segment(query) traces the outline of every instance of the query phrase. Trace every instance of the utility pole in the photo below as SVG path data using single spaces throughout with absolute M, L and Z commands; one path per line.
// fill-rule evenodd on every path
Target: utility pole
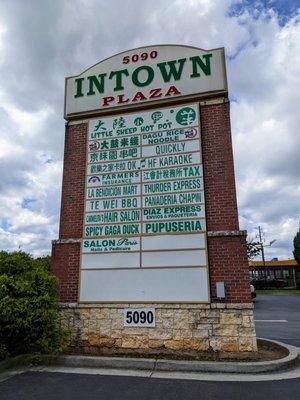
M 266 279 L 267 281 L 267 277 L 269 274 L 269 273 L 267 274 L 267 272 L 265 268 L 265 256 L 264 251 L 263 240 L 262 238 L 264 233 L 260 226 L 257 227 L 258 231 L 259 241 L 261 249 L 262 260 L 263 266 L 261 271 L 265 281 Z
M 277 239 L 272 240 L 269 244 L 263 244 L 263 239 L 264 233 L 260 225 L 257 227 L 258 231 L 259 243 L 260 243 L 262 259 L 263 269 L 263 271 L 262 271 L 265 278 L 270 277 L 270 267 L 266 268 L 265 258 L 264 247 L 267 247 L 272 245 L 276 240 Z M 273 273 L 274 275 L 274 272 Z
M 265 261 L 264 248 L 262 238 L 262 231 L 260 226 L 258 226 L 259 237 L 259 241 L 261 246 L 261 251 L 262 257 L 263 267 L 265 267 Z

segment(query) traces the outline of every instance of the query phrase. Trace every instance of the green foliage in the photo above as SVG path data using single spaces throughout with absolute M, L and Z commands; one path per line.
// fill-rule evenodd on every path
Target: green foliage
M 257 256 L 261 251 L 261 246 L 260 242 L 254 242 L 252 239 L 251 241 L 247 241 L 247 256 L 248 260 L 250 260 Z
M 50 272 L 51 264 L 51 257 L 50 255 L 48 256 L 40 257 L 35 259 L 35 263 L 38 265 L 46 271 Z
M 45 257 L 34 260 L 30 255 L 23 252 L 15 252 L 9 253 L 2 251 L 0 253 L 0 359 L 5 356 L 36 352 L 49 353 L 61 351 L 66 335 L 61 329 L 58 322 L 58 316 L 59 308 L 57 292 L 57 282 L 55 277 L 49 274 L 50 257 Z
M 300 227 L 299 230 L 295 236 L 293 241 L 294 247 L 294 252 L 293 250 L 294 257 L 298 264 L 299 266 L 300 264 Z

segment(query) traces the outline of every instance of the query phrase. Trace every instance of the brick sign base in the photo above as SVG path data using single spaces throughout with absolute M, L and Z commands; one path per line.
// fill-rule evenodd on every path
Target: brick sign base
M 123 323 L 123 309 L 132 307 L 136 308 L 146 306 L 142 304 L 78 304 L 78 297 L 80 261 L 80 245 L 83 233 L 84 200 L 87 138 L 88 124 L 86 120 L 71 122 L 66 128 L 61 214 L 59 239 L 53 241 L 52 270 L 59 280 L 60 296 L 63 304 L 61 312 L 62 324 L 74 332 L 71 348 L 89 353 L 152 352 L 200 352 L 215 351 L 237 356 L 248 356 L 257 351 L 246 254 L 246 231 L 239 231 L 233 161 L 229 109 L 228 98 L 221 97 L 200 102 L 200 106 L 206 213 L 209 274 L 211 304 L 147 304 L 146 307 L 156 307 L 156 328 L 124 328 Z M 225 282 L 226 297 L 221 302 L 216 295 L 216 282 Z

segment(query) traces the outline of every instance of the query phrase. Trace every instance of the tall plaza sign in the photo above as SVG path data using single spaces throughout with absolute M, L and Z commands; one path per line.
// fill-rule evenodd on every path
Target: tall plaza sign
M 205 50 L 193 47 L 176 45 L 158 45 L 129 50 L 101 61 L 78 75 L 66 78 L 64 114 L 66 121 L 64 164 L 59 239 L 53 241 L 52 270 L 59 280 L 62 320 L 74 333 L 76 340 L 72 345 L 85 352 L 114 353 L 129 351 L 150 353 L 211 351 L 236 353 L 248 355 L 257 350 L 246 257 L 246 232 L 239 230 L 234 173 L 224 49 Z
M 157 46 L 134 50 L 114 56 L 97 64 L 78 76 L 66 79 L 66 92 L 65 113 L 66 117 L 93 111 L 115 110 L 113 116 L 90 119 L 88 125 L 87 159 L 85 205 L 80 280 L 80 301 L 198 301 L 207 302 L 209 298 L 206 232 L 200 117 L 198 103 L 191 103 L 175 107 L 161 107 L 167 100 L 187 98 L 198 93 L 222 92 L 226 90 L 224 55 L 223 49 L 207 51 L 188 47 L 184 48 L 184 57 L 182 46 Z M 124 114 L 117 111 L 120 107 L 128 106 L 135 108 L 139 104 L 150 105 L 151 109 Z M 159 101 L 159 108 L 151 108 Z
M 156 46 L 136 49 L 113 56 L 93 66 L 78 76 L 66 78 L 65 116 L 66 118 L 81 114 L 108 109 L 148 104 L 163 100 L 167 101 L 175 98 L 187 98 L 198 94 L 223 92 L 227 90 L 224 54 L 223 48 L 207 51 L 185 46 L 168 45 L 170 46 Z

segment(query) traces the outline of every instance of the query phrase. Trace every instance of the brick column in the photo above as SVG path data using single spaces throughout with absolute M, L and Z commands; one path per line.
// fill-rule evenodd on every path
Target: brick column
M 66 126 L 64 154 L 64 163 L 62 189 L 59 240 L 53 241 L 52 250 L 52 272 L 59 278 L 59 288 L 60 298 L 62 302 L 78 302 L 78 296 L 80 256 L 80 243 L 79 239 L 82 237 L 84 205 L 85 174 L 86 162 L 87 128 L 87 124 L 80 123 L 76 125 Z
M 251 301 L 248 268 L 246 256 L 246 233 L 239 230 L 233 158 L 230 122 L 230 111 L 229 102 L 200 106 L 202 130 L 202 145 L 204 169 L 204 176 L 206 211 L 208 238 L 208 251 L 212 302 L 217 301 L 215 288 L 217 281 L 225 281 L 226 297 L 225 302 L 232 302 L 246 303 Z

